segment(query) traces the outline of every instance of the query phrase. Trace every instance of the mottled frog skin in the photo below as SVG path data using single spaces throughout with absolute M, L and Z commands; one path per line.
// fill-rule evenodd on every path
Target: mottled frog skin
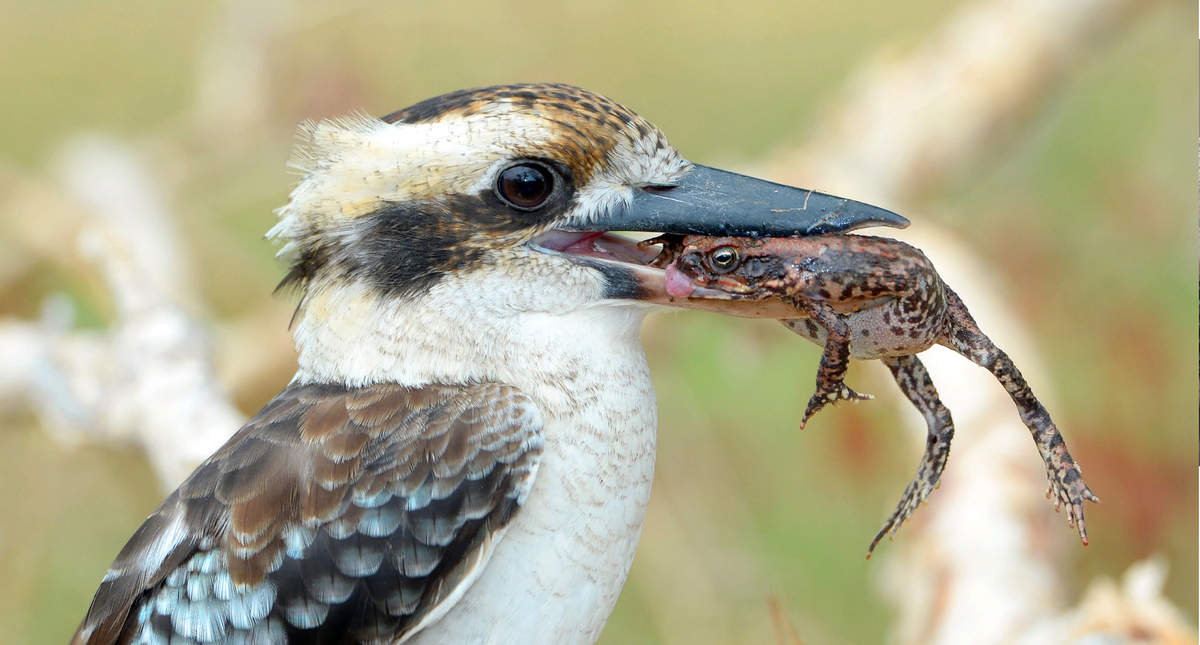
M 856 392 L 843 383 L 849 359 L 879 360 L 888 366 L 900 389 L 927 421 L 928 439 L 920 468 L 896 509 L 870 544 L 868 557 L 885 534 L 894 533 L 937 485 L 947 461 L 954 428 L 950 412 L 941 402 L 931 379 L 916 354 L 936 344 L 947 346 L 992 373 L 1013 399 L 1046 464 L 1049 481 L 1048 497 L 1054 498 L 1056 510 L 1065 505 L 1070 526 L 1076 527 L 1083 543 L 1087 544 L 1082 500 L 1100 501 L 1088 488 L 1059 431 L 1012 361 L 982 333 L 958 296 L 944 282 L 922 251 L 893 239 L 854 235 L 832 235 L 795 238 L 720 238 L 666 235 L 647 242 L 664 244 L 656 263 L 667 268 L 667 290 L 677 297 L 781 298 L 806 316 L 780 321 L 793 331 L 824 347 L 815 387 L 800 426 L 827 404 L 840 399 L 855 401 L 873 398 Z

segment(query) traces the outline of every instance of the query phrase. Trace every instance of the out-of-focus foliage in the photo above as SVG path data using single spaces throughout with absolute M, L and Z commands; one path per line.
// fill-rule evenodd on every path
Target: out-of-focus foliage
M 161 3 L 143 0 L 6 2 L 0 8 L 0 226 L 0 315 L 34 319 L 48 295 L 69 295 L 81 326 L 104 326 L 113 311 L 100 280 L 75 251 L 74 229 L 52 210 L 30 219 L 29 200 L 52 202 L 55 149 L 72 134 L 97 129 L 130 138 L 153 159 L 178 211 L 206 313 L 214 328 L 225 381 L 245 413 L 253 413 L 290 379 L 286 328 L 293 301 L 268 298 L 282 274 L 262 236 L 294 180 L 284 166 L 296 122 L 359 110 L 380 115 L 443 91 L 504 82 L 555 80 L 605 93 L 656 122 L 684 154 L 697 162 L 727 166 L 756 161 L 799 139 L 855 68 L 886 51 L 903 53 L 956 7 L 949 1 L 817 3 L 575 2 L 359 3 L 336 7 L 304 2 Z M 1170 558 L 1167 595 L 1194 618 L 1197 601 L 1197 421 L 1195 152 L 1197 113 L 1196 5 L 1161 3 L 1140 13 L 1054 88 L 988 161 L 928 197 L 921 210 L 968 241 L 995 268 L 1044 355 L 1059 403 L 1052 411 L 1104 506 L 1087 509 L 1092 546 L 1070 552 L 1076 591 L 1098 574 L 1118 577 L 1132 562 L 1158 552 Z M 864 549 L 918 461 L 886 406 L 866 404 L 822 412 L 802 434 L 797 426 L 819 353 L 777 325 L 689 314 L 652 319 L 644 334 L 661 404 L 658 474 L 644 540 L 628 584 L 602 643 L 759 643 L 773 640 L 766 597 L 776 592 L 807 643 L 881 643 L 889 615 L 873 589 L 878 562 L 863 563 Z M 19 405 L 0 401 L 0 640 L 11 645 L 65 643 L 116 551 L 163 496 L 141 456 L 115 446 L 64 449 Z M 224 42 L 261 83 L 236 93 L 203 88 Z M 857 368 L 849 376 L 869 392 L 894 386 Z M 233 24 L 271 25 L 249 34 L 227 29 L 233 12 L 253 12 Z

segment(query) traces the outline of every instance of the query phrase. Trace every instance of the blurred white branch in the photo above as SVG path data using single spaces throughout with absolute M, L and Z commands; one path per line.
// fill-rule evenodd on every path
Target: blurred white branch
M 98 265 L 116 310 L 114 326 L 104 331 L 74 331 L 74 309 L 66 297 L 52 297 L 46 301 L 41 322 L 0 320 L 0 355 L 10 369 L 0 370 L 0 397 L 32 403 L 46 427 L 65 443 L 118 440 L 145 448 L 164 490 L 173 490 L 199 463 L 219 447 L 245 420 L 216 381 L 209 337 L 196 313 L 198 302 L 187 274 L 188 260 L 162 190 L 164 184 L 149 173 L 133 147 L 113 139 L 84 135 L 68 145 L 60 155 L 56 188 L 27 190 L 4 204 L 16 211 L 26 243 L 36 243 L 38 253 L 60 259 L 73 255 L 60 250 L 76 232 L 81 255 Z M 262 123 L 270 106 L 269 41 L 283 31 L 342 14 L 353 5 L 299 11 L 291 0 L 243 3 L 231 1 L 202 43 L 196 58 L 196 97 L 188 127 L 223 150 L 238 149 Z M 263 358 L 262 364 L 288 358 L 288 352 L 232 325 L 235 336 L 225 344 L 230 351 Z M 251 378 L 260 373 L 240 361 L 230 361 L 235 378 Z M 77 202 L 66 206 L 59 194 L 66 192 Z M 35 212 L 46 221 L 29 222 Z
M 822 189 L 855 185 L 862 200 L 903 203 L 973 167 L 1003 146 L 1010 126 L 1042 105 L 1070 70 L 1110 39 L 1100 37 L 1133 22 L 1128 19 L 1135 10 L 1151 4 L 1145 0 L 983 0 L 964 4 L 948 22 L 911 53 L 900 58 L 885 57 L 861 70 L 850 82 L 843 97 L 826 112 L 826 118 L 810 130 L 817 135 L 780 166 L 780 178 L 820 179 Z
M 194 108 L 195 127 L 226 145 L 233 144 L 263 124 L 270 108 L 270 75 L 268 49 L 269 41 L 292 20 L 295 8 L 290 0 L 259 0 L 251 2 L 228 0 L 223 3 L 224 12 L 220 21 L 206 33 L 196 58 L 196 96 Z
M 85 138 L 68 145 L 62 156 L 59 172 L 62 184 L 77 198 L 87 216 L 78 239 L 84 254 L 100 266 L 116 309 L 113 328 L 103 331 L 73 331 L 73 311 L 65 297 L 48 300 L 41 323 L 5 322 L 0 326 L 0 354 L 8 364 L 0 383 L 0 396 L 24 396 L 33 401 L 46 426 L 66 442 L 118 440 L 144 446 L 165 490 L 172 489 L 205 458 L 219 447 L 245 420 L 215 382 L 208 337 L 183 304 L 194 301 L 186 277 L 186 261 L 165 202 L 133 150 L 111 139 Z
M 1188 623 L 1185 616 L 1161 594 L 1168 570 L 1163 558 L 1152 558 L 1129 567 L 1119 587 L 1113 580 L 1105 578 L 1095 582 L 1085 591 L 1083 599 L 1076 608 L 1032 626 L 1014 642 L 1018 645 L 1102 645 L 1125 643 L 1172 645 L 1194 645 L 1197 641 L 1195 626 Z
M 255 141 L 247 137 L 266 124 L 271 107 L 272 68 L 271 47 L 273 40 L 284 34 L 302 32 L 364 8 L 367 0 L 347 0 L 336 3 L 305 3 L 294 0 L 225 0 L 220 20 L 205 34 L 195 60 L 196 96 L 190 126 L 229 152 Z

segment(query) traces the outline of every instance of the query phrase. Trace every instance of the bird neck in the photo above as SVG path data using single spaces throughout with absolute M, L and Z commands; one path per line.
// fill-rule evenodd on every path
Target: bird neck
M 599 355 L 624 356 L 637 363 L 644 361 L 640 343 L 639 327 L 649 308 L 634 301 L 603 300 L 603 280 L 587 268 L 572 266 L 549 275 L 542 274 L 536 283 L 514 281 L 512 271 L 496 265 L 465 276 L 450 275 L 417 296 L 391 297 L 365 281 L 340 281 L 335 285 L 311 283 L 299 310 L 294 336 L 299 355 L 296 382 L 334 382 L 353 386 L 381 382 L 418 386 L 436 382 L 447 383 L 498 381 L 517 385 L 559 382 Z

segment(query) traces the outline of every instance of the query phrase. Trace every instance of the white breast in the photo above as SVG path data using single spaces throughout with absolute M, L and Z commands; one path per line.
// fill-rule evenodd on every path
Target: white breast
M 531 255 L 522 266 L 477 271 L 466 277 L 448 276 L 420 300 L 397 303 L 381 302 L 370 289 L 344 285 L 309 297 L 295 336 L 301 352 L 299 380 L 356 384 L 385 381 L 416 385 L 432 382 L 497 381 L 517 386 L 536 401 L 544 420 L 545 447 L 533 488 L 478 578 L 446 614 L 407 641 L 406 645 L 498 643 L 529 644 L 591 644 L 597 639 L 627 577 L 642 527 L 654 470 L 656 401 L 639 334 L 648 306 L 632 301 L 602 300 L 603 283 L 597 272 L 574 265 L 544 265 Z
M 578 355 L 559 364 L 566 368 L 560 380 L 537 383 L 516 383 L 538 402 L 546 419 L 546 445 L 534 487 L 478 580 L 445 617 L 408 642 L 416 645 L 472 643 L 553 644 L 591 644 L 597 639 L 614 606 L 633 559 L 649 498 L 654 467 L 656 411 L 654 392 L 636 330 L 616 338 L 604 334 L 588 338 L 557 338 L 543 346 L 547 353 L 578 349 Z M 578 325 L 566 324 L 563 328 L 582 331 Z

